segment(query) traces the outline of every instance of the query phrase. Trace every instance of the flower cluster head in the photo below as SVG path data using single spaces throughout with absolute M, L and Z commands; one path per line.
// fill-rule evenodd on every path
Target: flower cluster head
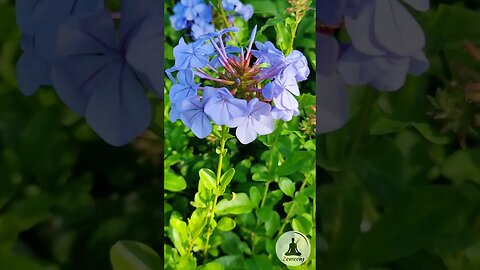
M 320 0 L 317 3 L 317 17 L 321 20 L 317 31 L 317 56 L 318 60 L 317 81 L 317 86 L 320 90 L 317 95 L 320 116 L 318 132 L 327 132 L 341 127 L 346 121 L 348 114 L 347 94 L 345 89 L 347 85 L 363 85 L 367 84 L 380 91 L 394 91 L 399 89 L 404 85 L 407 74 L 420 75 L 428 69 L 429 63 L 423 51 L 425 44 L 424 32 L 403 4 L 407 4 L 418 11 L 426 11 L 429 7 L 429 0 L 419 0 L 415 1 L 405 0 L 344 0 L 340 1 Z M 344 26 L 352 42 L 344 43 L 336 39 L 335 33 Z
M 225 125 L 232 128 L 236 128 L 236 135 L 240 142 L 244 144 L 250 143 L 259 135 L 265 135 L 274 131 L 274 119 L 289 121 L 295 116 L 299 114 L 298 103 L 295 97 L 300 94 L 298 82 L 306 80 L 309 74 L 308 62 L 301 52 L 294 50 L 287 57 L 269 41 L 262 43 L 254 41 L 256 30 L 255 26 L 247 47 L 225 46 L 221 36 L 228 32 L 238 31 L 238 28 L 231 27 L 212 34 L 202 36 L 195 42 L 187 44 L 182 38 L 174 49 L 175 65 L 165 71 L 174 84 L 171 88 L 169 94 L 171 102 L 170 121 L 175 121 L 179 119 L 199 138 L 204 138 L 212 132 L 212 122 L 218 125 Z M 176 79 L 172 76 L 172 72 L 177 72 Z M 254 42 L 256 50 L 252 49 Z
M 192 36 L 196 39 L 203 35 L 215 32 L 215 27 L 213 23 L 213 8 L 210 4 L 206 4 L 203 0 L 181 0 L 173 7 L 174 14 L 170 18 L 171 25 L 176 30 L 180 30 L 187 29 L 191 31 Z M 229 21 L 232 25 L 235 17 L 242 17 L 246 22 L 253 16 L 253 7 L 250 5 L 245 5 L 238 0 L 222 0 L 222 6 L 227 13 Z

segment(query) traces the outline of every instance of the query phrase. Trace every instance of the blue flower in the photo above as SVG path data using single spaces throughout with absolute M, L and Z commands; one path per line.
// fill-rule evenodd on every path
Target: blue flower
M 291 110 L 283 108 L 284 109 L 282 109 L 275 107 L 272 110 L 271 114 L 273 119 L 280 119 L 284 121 L 290 121 L 293 117 L 294 116 L 298 116 L 300 113 L 298 109 Z
M 201 11 L 202 13 L 206 5 L 203 1 L 204 0 L 181 0 L 181 2 L 184 7 L 184 15 L 187 20 L 195 20 Z
M 174 15 L 170 16 L 169 19 L 171 23 L 173 28 L 178 31 L 179 30 L 181 30 L 187 27 L 187 20 L 184 15 L 185 11 L 185 6 L 183 6 L 181 2 L 179 2 L 173 7 Z
M 279 108 L 291 110 L 294 110 L 298 108 L 298 102 L 293 95 L 297 96 L 300 94 L 299 90 L 298 85 L 295 79 L 295 69 L 290 66 L 285 69 L 284 73 L 276 77 L 273 83 L 275 87 L 273 98 L 276 107 Z
M 248 21 L 253 15 L 254 11 L 253 6 L 249 4 L 250 5 L 244 5 L 239 8 L 236 9 L 237 14 L 241 16 L 245 21 Z
M 40 85 L 50 85 L 52 84 L 50 72 L 51 72 L 51 63 L 39 54 L 35 52 L 34 41 L 34 37 L 23 33 L 21 41 L 21 47 L 24 52 L 21 56 L 17 63 L 16 70 L 16 75 L 20 91 L 25 95 L 30 95 L 36 92 Z
M 308 62 L 306 58 L 301 52 L 297 50 L 293 50 L 285 59 L 285 63 L 287 67 L 291 66 L 293 70 L 290 75 L 294 75 L 297 82 L 300 82 L 306 80 L 309 75 L 310 71 L 308 67 Z M 292 71 L 285 71 L 288 69 L 284 68 L 286 69 L 282 72 L 290 72 Z
M 213 53 L 213 49 L 211 45 L 204 44 L 204 40 L 199 40 L 195 42 L 190 44 L 186 44 L 183 38 L 181 38 L 178 45 L 174 48 L 174 52 L 175 62 L 174 68 L 178 70 L 182 70 L 190 68 L 201 68 L 205 67 L 208 63 L 208 59 L 209 55 Z
M 205 100 L 205 111 L 210 117 L 217 125 L 225 125 L 233 127 L 233 120 L 238 117 L 245 113 L 247 106 L 247 101 L 240 99 L 234 98 L 232 94 L 225 88 L 221 88 L 217 89 L 212 87 L 205 87 L 203 91 L 203 97 Z
M 255 42 L 255 47 L 256 45 L 257 50 L 252 50 L 253 55 L 258 59 L 258 62 L 265 62 L 273 66 L 283 63 L 284 55 L 281 51 L 276 48 L 272 42 L 268 41 L 266 41 L 266 42 L 262 44 L 261 42 Z
M 193 36 L 195 39 L 199 39 L 206 34 L 211 33 L 215 31 L 215 29 L 214 25 L 208 22 L 204 21 L 200 21 L 194 23 L 191 28 L 193 35 Z
M 183 70 L 179 71 L 177 75 L 178 83 L 173 85 L 170 90 L 170 101 L 173 103 L 179 103 L 181 104 L 184 99 L 189 96 L 197 95 L 197 90 L 200 84 L 196 84 L 194 80 L 194 76 L 192 70 Z
M 243 144 L 247 144 L 255 140 L 258 135 L 266 135 L 272 133 L 274 130 L 274 121 L 271 115 L 271 107 L 269 104 L 259 101 L 256 97 L 248 102 L 247 110 L 244 115 L 235 119 L 234 125 L 237 126 L 236 131 L 236 135 L 239 141 Z
M 222 2 L 222 6 L 225 11 L 230 12 L 235 10 L 236 6 L 238 6 L 242 5 L 241 1 L 237 0 L 223 0 Z
M 297 81 L 304 80 L 309 73 L 306 58 L 298 51 L 294 51 L 289 57 L 285 57 L 271 42 L 257 43 L 257 51 L 252 50 L 257 28 L 256 25 L 252 32 L 248 45 L 244 47 L 225 46 L 222 35 L 231 31 L 237 31 L 237 28 L 229 28 L 204 35 L 198 40 L 191 44 L 185 44 L 184 40 L 180 40 L 179 44 L 174 48 L 176 65 L 165 71 L 174 83 L 170 91 L 172 102 L 172 108 L 170 114 L 171 121 L 178 119 L 178 114 L 183 115 L 186 106 L 177 106 L 181 100 L 187 101 L 195 100 L 196 107 L 189 106 L 189 110 L 194 109 L 195 115 L 207 115 L 197 121 L 203 125 L 192 130 L 198 137 L 204 137 L 210 128 L 204 128 L 208 119 L 218 125 L 225 125 L 232 128 L 237 128 L 237 136 L 242 143 L 248 143 L 252 141 L 259 135 L 264 135 L 272 132 L 274 118 L 289 121 L 295 116 L 299 115 L 298 102 L 295 97 L 300 94 Z M 207 84 L 203 86 L 195 84 L 192 75 L 188 75 L 188 84 L 181 70 L 186 70 Z M 207 45 L 209 49 L 197 56 L 194 48 L 200 48 Z M 179 69 L 178 82 L 173 78 L 171 73 Z M 182 121 L 189 127 L 194 125 L 183 116 Z M 202 63 L 192 65 L 192 59 L 196 64 L 201 58 Z M 252 54 L 257 57 L 253 64 Z M 215 51 L 208 51 L 214 47 Z
M 162 76 L 158 72 L 162 67 L 162 60 L 159 53 L 155 51 L 155 47 L 160 45 L 163 41 L 160 18 L 161 6 L 157 0 L 124 0 L 122 6 L 122 15 L 119 32 L 120 39 L 117 41 L 115 28 L 110 13 L 102 11 L 76 16 L 64 23 L 59 31 L 57 49 L 58 59 L 54 65 L 52 75 L 54 85 L 61 99 L 74 111 L 85 116 L 88 123 L 104 140 L 113 145 L 118 146 L 124 145 L 146 130 L 150 123 L 151 115 L 150 105 L 145 93 L 145 86 L 155 85 L 158 81 L 153 78 Z
M 212 131 L 211 119 L 209 117 L 205 112 L 205 104 L 199 96 L 190 96 L 184 100 L 182 106 L 181 119 L 184 125 L 191 129 L 196 136 L 200 138 L 204 138 L 208 136 Z

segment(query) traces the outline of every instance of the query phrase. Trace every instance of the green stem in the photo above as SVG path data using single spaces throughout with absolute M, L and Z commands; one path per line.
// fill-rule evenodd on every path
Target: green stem
M 227 132 L 228 134 L 228 127 L 224 126 L 222 126 L 221 140 L 220 147 L 219 159 L 217 171 L 216 186 L 216 190 L 214 193 L 214 197 L 213 204 L 208 215 L 209 219 L 207 223 L 207 227 L 208 229 L 206 237 L 206 242 L 204 252 L 204 256 L 206 259 L 209 246 L 209 240 L 213 232 L 212 224 L 214 220 L 214 211 L 216 207 L 219 196 L 219 192 L 217 192 L 220 188 L 220 182 L 222 171 L 223 162 L 223 158 L 225 150 L 225 144 L 227 140 L 226 137 Z

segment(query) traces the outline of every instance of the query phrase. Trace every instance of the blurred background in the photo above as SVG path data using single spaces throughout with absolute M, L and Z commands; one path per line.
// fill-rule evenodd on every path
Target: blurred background
M 318 137 L 317 158 L 317 185 L 319 212 L 317 258 L 320 269 L 339 270 L 357 269 L 382 270 L 471 270 L 480 269 L 480 63 L 480 1 L 430 1 L 431 7 L 430 11 L 422 13 L 409 9 L 424 29 L 427 42 L 425 50 L 431 66 L 427 73 L 419 77 L 409 77 L 401 89 L 392 93 L 379 92 L 367 87 L 353 87 L 349 89 L 350 101 L 350 121 L 341 129 L 329 134 Z
M 23 96 L 18 89 L 15 74 L 15 64 L 20 55 L 20 34 L 15 22 L 14 1 L 0 1 L 0 269 L 11 270 L 58 269 L 111 269 L 109 258 L 110 247 L 118 240 L 136 240 L 147 244 L 158 250 L 162 247 L 162 207 L 161 152 L 162 146 L 158 137 L 148 132 L 127 146 L 119 148 L 110 146 L 99 138 L 87 125 L 84 119 L 70 111 L 60 100 L 52 88 L 46 86 L 30 97 Z M 113 8 L 119 3 L 110 3 Z

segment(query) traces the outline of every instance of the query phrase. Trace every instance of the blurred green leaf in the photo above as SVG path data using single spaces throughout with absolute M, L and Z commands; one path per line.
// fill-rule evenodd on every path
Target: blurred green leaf
M 413 253 L 423 247 L 447 224 L 453 221 L 458 214 L 458 210 L 464 200 L 460 194 L 454 188 L 448 187 L 418 187 L 409 193 L 404 195 L 381 219 L 374 224 L 370 231 L 363 235 L 357 249 L 358 258 L 363 262 L 369 264 L 378 264 L 391 261 Z
M 161 260 L 157 253 L 147 245 L 138 242 L 132 241 L 119 241 L 113 245 L 110 251 L 110 257 L 112 265 L 114 270 L 152 270 L 161 269 L 162 265 Z
M 479 164 L 480 158 L 480 149 L 476 149 L 458 150 L 447 158 L 442 165 L 442 173 L 448 178 L 457 181 L 472 181 L 480 184 L 480 168 Z

